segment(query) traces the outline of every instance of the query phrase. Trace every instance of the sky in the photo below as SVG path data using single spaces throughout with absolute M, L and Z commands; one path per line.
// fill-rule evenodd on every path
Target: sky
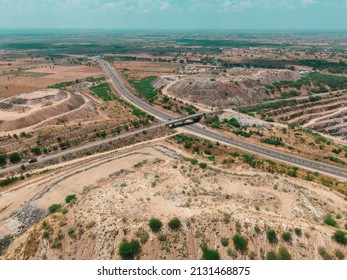
M 0 29 L 124 29 L 159 29 L 190 30 L 194 29 L 249 30 L 256 30 L 260 29 L 271 30 L 347 30 L 347 0 L 0 0 Z

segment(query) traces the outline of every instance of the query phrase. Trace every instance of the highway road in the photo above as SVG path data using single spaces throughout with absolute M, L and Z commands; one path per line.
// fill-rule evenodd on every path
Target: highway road
M 163 122 L 153 126 L 141 129 L 123 134 L 109 138 L 99 140 L 80 146 L 69 149 L 64 150 L 56 154 L 49 155 L 45 156 L 41 156 L 37 158 L 37 162 L 40 163 L 46 162 L 46 161 L 58 158 L 68 154 L 74 153 L 91 148 L 95 147 L 126 137 L 135 135 L 144 132 L 142 131 L 146 131 L 168 125 L 167 122 Z M 26 166 L 31 165 L 27 162 L 23 163 L 18 163 L 2 169 L 0 169 L 0 174 L 12 171 L 22 167 L 22 165 Z
M 194 124 L 180 128 L 189 133 L 217 141 L 234 147 L 279 161 L 315 171 L 316 171 L 341 178 L 347 179 L 347 169 L 345 169 L 322 163 L 303 158 L 282 152 L 244 141 L 232 138 L 204 127 L 198 124 Z M 109 63 L 101 59 L 97 59 L 97 61 L 109 76 L 113 84 L 119 93 L 129 102 L 151 115 L 163 121 L 174 120 L 175 116 L 162 111 L 152 106 L 134 95 L 125 85 Z
M 66 155 L 88 149 L 117 140 L 123 138 L 136 135 L 149 130 L 158 128 L 164 126 L 168 126 L 172 124 L 179 123 L 189 120 L 193 120 L 204 115 L 204 113 L 200 113 L 192 115 L 185 117 L 179 118 L 173 117 L 172 120 L 167 120 L 155 125 L 137 130 L 126 133 L 109 138 L 99 140 L 76 147 L 69 149 L 64 150 L 58 153 L 50 155 L 38 157 L 37 159 L 37 163 L 43 163 L 49 160 L 53 160 Z M 0 169 L 0 174 L 13 171 L 17 169 L 21 168 L 22 165 L 26 166 L 31 165 L 27 162 L 23 163 L 22 162 L 2 169 Z

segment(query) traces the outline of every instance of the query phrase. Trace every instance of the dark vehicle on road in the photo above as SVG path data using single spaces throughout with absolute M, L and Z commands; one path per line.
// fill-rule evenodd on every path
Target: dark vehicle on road
M 38 162 L 38 159 L 37 158 L 33 158 L 29 160 L 28 163 L 30 164 Z

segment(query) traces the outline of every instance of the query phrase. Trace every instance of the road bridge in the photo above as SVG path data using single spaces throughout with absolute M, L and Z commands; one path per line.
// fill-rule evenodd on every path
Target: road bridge
M 263 156 L 281 161 L 288 164 L 291 164 L 312 170 L 322 172 L 326 174 L 342 178 L 347 179 L 347 169 L 311 160 L 269 148 L 242 140 L 238 140 L 207 128 L 203 127 L 196 123 L 193 124 L 184 128 L 183 128 L 186 132 L 194 134 L 230 145 L 237 148 Z M 95 60 L 98 62 L 109 76 L 113 85 L 122 96 L 131 103 L 149 114 L 165 122 L 179 123 L 179 119 L 174 120 L 175 116 L 152 106 L 134 95 L 125 85 L 109 63 L 100 59 Z
M 199 122 L 205 115 L 205 113 L 199 113 L 195 114 L 180 118 L 178 118 L 166 121 L 165 124 L 169 126 L 171 128 L 173 128 L 177 126 L 183 126 L 188 124 L 195 123 Z M 192 122 L 187 123 L 190 119 Z

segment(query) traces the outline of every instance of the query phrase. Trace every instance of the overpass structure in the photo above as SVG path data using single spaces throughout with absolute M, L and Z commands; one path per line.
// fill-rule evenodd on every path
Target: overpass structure
M 307 159 L 280 151 L 275 150 L 266 147 L 230 137 L 223 134 L 204 127 L 196 123 L 180 128 L 188 133 L 216 141 L 250 152 L 289 164 L 320 172 L 337 177 L 347 179 L 347 169 Z M 203 115 L 198 114 L 176 119 L 176 117 L 159 109 L 152 106 L 134 95 L 125 85 L 120 77 L 115 72 L 109 63 L 101 59 L 95 59 L 109 76 L 113 85 L 116 89 L 123 97 L 125 99 L 142 110 L 169 125 L 173 125 L 179 123 L 185 123 L 188 119 L 197 120 L 203 116 Z
M 181 126 L 185 125 L 187 121 L 191 120 L 193 124 L 194 123 L 199 122 L 205 115 L 205 113 L 198 113 L 196 114 L 195 114 L 180 118 L 178 118 L 171 120 L 166 121 L 165 124 L 172 128 L 173 128 L 176 126 Z

